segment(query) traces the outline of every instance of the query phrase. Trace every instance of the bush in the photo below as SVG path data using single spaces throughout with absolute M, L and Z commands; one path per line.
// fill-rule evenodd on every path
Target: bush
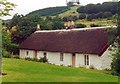
M 86 14 L 80 14 L 79 17 L 79 19 L 86 19 Z
M 99 25 L 97 24 L 90 24 L 90 27 L 99 27 Z
M 92 65 L 91 64 L 89 68 L 92 69 L 97 69 Z
M 85 28 L 87 26 L 84 24 L 76 24 L 76 28 Z
M 21 59 L 19 57 L 19 55 L 14 55 L 12 57 L 17 59 Z
M 31 58 L 30 57 L 26 57 L 25 60 L 31 61 Z
M 41 57 L 39 61 L 39 62 L 43 62 L 44 63 L 48 62 L 48 60 L 46 56 L 42 57 Z
M 118 48 L 115 54 L 113 54 L 114 57 L 112 62 L 111 65 L 112 73 L 113 75 L 117 75 L 120 76 L 120 48 Z
M 89 14 L 87 17 L 88 22 L 89 21 L 93 21 L 92 20 L 97 18 L 96 14 Z
M 5 57 L 10 58 L 11 56 L 10 52 L 6 51 L 8 50 L 2 49 L 2 56 Z

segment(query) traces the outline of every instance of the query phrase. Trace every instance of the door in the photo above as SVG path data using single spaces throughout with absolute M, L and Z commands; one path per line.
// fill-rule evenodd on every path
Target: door
M 35 51 L 35 58 L 37 61 L 37 51 Z
M 75 53 L 72 53 L 72 66 L 75 67 Z

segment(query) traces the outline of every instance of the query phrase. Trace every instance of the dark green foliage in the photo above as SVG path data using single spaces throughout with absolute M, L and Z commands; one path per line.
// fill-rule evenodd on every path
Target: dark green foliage
M 76 16 L 72 16 L 72 21 L 74 21 L 78 20 L 78 17 Z
M 48 60 L 46 56 L 45 56 L 41 58 L 40 58 L 39 62 L 43 62 L 44 63 L 48 62 Z
M 26 57 L 25 60 L 31 61 L 31 58 L 30 57 Z
M 96 18 L 95 14 L 90 14 L 87 16 L 87 20 L 90 21 Z
M 52 19 L 52 17 L 48 16 L 46 16 L 46 20 L 49 21 L 53 20 Z
M 120 1 L 118 7 L 118 12 L 117 25 L 117 39 L 116 44 L 117 42 L 117 47 L 116 52 L 113 54 L 114 58 L 113 56 L 113 61 L 111 65 L 112 70 L 112 74 L 120 76 Z
M 103 14 L 103 18 L 107 18 L 112 17 L 112 13 L 110 12 L 104 12 Z
M 63 22 L 58 21 L 54 21 L 52 27 L 53 30 L 62 29 L 66 28 L 65 27 Z
M 77 10 L 77 12 L 81 13 L 92 14 L 94 13 L 95 14 L 102 12 L 111 12 L 112 14 L 116 14 L 117 12 L 117 10 L 118 2 L 105 2 L 101 4 L 89 4 L 85 6 L 79 7 Z
M 99 27 L 101 25 L 95 24 L 90 24 L 90 27 Z
M 71 21 L 75 21 L 79 19 L 77 16 L 73 16 L 71 15 L 67 17 L 63 17 L 63 21 L 66 22 Z
M 106 12 L 102 13 L 104 12 L 98 12 L 100 13 L 92 14 L 88 14 L 87 16 L 87 20 L 90 21 L 94 19 L 106 18 L 110 19 L 108 18 L 112 17 L 112 13 L 110 12 Z
M 79 17 L 79 19 L 86 19 L 86 14 L 80 14 Z
M 76 28 L 85 28 L 87 26 L 84 24 L 76 24 Z
M 61 13 L 66 11 L 70 9 L 68 6 L 63 6 L 59 7 L 52 7 L 38 10 L 32 12 L 27 15 L 34 15 L 35 14 L 43 16 L 53 16 Z
M 119 47 L 114 55 L 113 53 L 114 59 L 113 57 L 113 61 L 111 65 L 112 70 L 112 74 L 116 75 L 120 75 L 120 49 Z
M 64 23 L 61 18 L 58 17 L 60 16 L 57 16 L 53 18 L 52 18 L 49 16 L 46 17 L 46 19 L 43 19 L 41 16 L 37 15 L 29 15 L 25 16 L 16 14 L 14 16 L 9 23 L 9 27 L 10 25 L 9 29 L 12 29 L 14 25 L 15 26 L 16 26 L 17 31 L 16 32 L 12 32 L 11 34 L 11 38 L 13 43 L 19 44 L 23 41 L 34 32 L 36 31 L 37 25 L 38 24 L 40 24 L 41 30 L 50 30 L 63 29 L 64 27 Z M 75 17 L 74 19 L 76 19 Z
M 9 48 L 10 50 L 11 42 L 10 34 L 6 33 L 8 32 L 2 31 L 2 56 L 5 57 L 10 57 L 11 54 Z
M 4 48 L 2 48 L 2 57 L 7 57 L 7 58 L 11 57 L 10 54 L 11 56 L 10 52 L 9 52 Z
M 66 22 L 68 22 L 68 20 L 69 22 L 68 17 L 63 17 L 63 21 Z

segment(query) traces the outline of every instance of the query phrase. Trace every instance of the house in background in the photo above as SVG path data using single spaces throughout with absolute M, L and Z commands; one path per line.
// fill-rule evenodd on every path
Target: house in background
M 67 7 L 68 6 L 72 7 L 70 6 L 76 6 L 80 4 L 79 0 L 66 0 Z
M 110 34 L 109 36 L 108 31 L 109 28 L 99 27 L 101 28 L 87 28 L 81 29 L 63 30 L 57 30 L 41 31 L 37 31 L 35 32 L 29 37 L 24 41 L 21 43 L 20 48 L 20 58 L 27 58 L 27 57 L 39 59 L 42 57 L 46 56 L 48 60 L 49 63 L 53 64 L 66 66 L 81 67 L 88 67 L 86 68 L 92 67 L 99 70 L 106 69 L 110 69 L 111 61 L 112 63 L 112 58 L 111 54 L 109 50 L 109 46 L 108 42 L 110 38 Z

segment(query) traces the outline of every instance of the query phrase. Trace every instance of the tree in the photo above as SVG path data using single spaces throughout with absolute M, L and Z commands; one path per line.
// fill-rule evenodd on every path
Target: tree
M 53 26 L 53 30 L 62 29 L 66 28 L 65 27 L 63 22 L 59 21 L 54 21 L 53 24 L 52 28 Z
M 13 9 L 16 5 L 12 3 L 5 0 L 0 0 L 0 16 L 6 16 L 11 15 L 9 13 L 12 9 L 13 11 Z
M 79 17 L 79 19 L 86 19 L 86 14 L 80 14 Z
M 120 1 L 118 7 L 118 12 L 117 25 L 117 35 L 118 33 L 117 40 L 117 48 L 115 54 L 113 54 L 114 58 L 113 57 L 113 61 L 111 65 L 112 70 L 112 74 L 114 74 L 120 76 Z

